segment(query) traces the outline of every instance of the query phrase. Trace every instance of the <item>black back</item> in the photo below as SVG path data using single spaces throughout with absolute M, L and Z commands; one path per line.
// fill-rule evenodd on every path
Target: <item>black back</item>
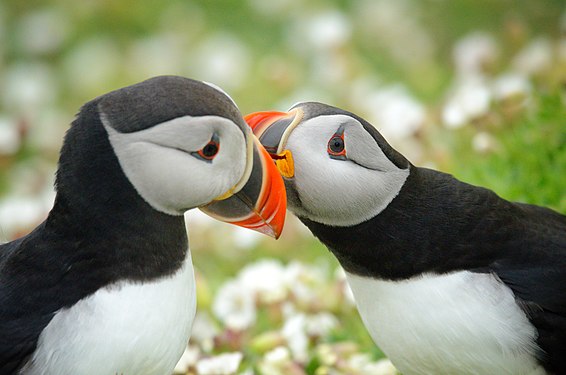
M 439 274 L 462 270 L 495 274 L 512 289 L 519 303 L 537 329 L 539 335 L 537 342 L 544 352 L 540 354 L 540 360 L 547 370 L 556 373 L 566 373 L 566 271 L 566 217 L 546 208 L 509 202 L 486 189 L 461 182 L 444 173 L 411 166 L 410 174 L 399 194 L 384 211 L 372 219 L 352 227 L 332 227 L 301 218 L 309 228 L 334 254 L 348 272 L 371 277 L 395 280 L 406 279 L 426 272 Z

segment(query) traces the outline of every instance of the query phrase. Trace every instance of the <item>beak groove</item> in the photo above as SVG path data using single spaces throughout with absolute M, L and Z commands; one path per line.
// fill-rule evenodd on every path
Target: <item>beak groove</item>
M 238 192 L 221 200 L 216 200 L 200 208 L 205 213 L 219 220 L 257 231 L 277 239 L 283 230 L 286 212 L 286 194 L 283 180 L 268 153 L 262 146 L 257 138 L 250 134 L 253 139 L 253 165 L 248 180 Z
M 258 127 L 263 124 L 270 123 L 274 122 L 277 119 L 285 117 L 289 114 L 285 112 L 273 111 L 266 111 L 262 112 L 257 112 L 251 113 L 243 117 L 245 120 L 252 129 L 255 135 L 257 131 L 259 131 Z

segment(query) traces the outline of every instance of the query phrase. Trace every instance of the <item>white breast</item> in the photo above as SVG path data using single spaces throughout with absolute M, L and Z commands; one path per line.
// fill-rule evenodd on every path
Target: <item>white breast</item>
M 80 301 L 68 309 L 60 310 L 40 335 L 38 347 L 31 360 L 23 369 L 21 373 L 25 375 L 116 375 L 160 375 L 171 374 L 188 341 L 196 307 L 195 283 L 190 251 L 187 255 L 184 266 L 173 275 L 148 283 L 120 282 L 99 290 L 89 297 Z
M 354 295 L 362 320 L 376 343 L 404 375 L 425 374 L 546 374 L 533 357 L 537 347 L 535 343 L 536 330 L 516 303 L 512 291 L 493 275 L 472 273 L 463 271 L 445 275 L 426 275 L 403 281 L 393 282 L 347 274 L 348 281 Z

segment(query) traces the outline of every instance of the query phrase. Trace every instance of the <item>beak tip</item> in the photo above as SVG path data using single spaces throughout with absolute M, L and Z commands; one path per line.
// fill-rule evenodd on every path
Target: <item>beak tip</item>
M 271 233 L 269 235 L 276 240 L 280 238 L 283 229 L 282 225 L 281 227 L 277 227 L 273 228 L 272 229 Z
M 281 217 L 276 221 L 267 222 L 263 222 L 259 225 L 248 224 L 244 224 L 238 223 L 237 225 L 241 226 L 245 228 L 250 229 L 257 232 L 275 239 L 276 241 L 280 237 L 283 229 L 285 216 Z
M 286 215 L 286 209 L 280 210 L 279 209 L 275 212 L 275 216 L 270 220 L 264 221 L 262 225 L 253 229 L 259 232 L 275 239 L 276 241 L 281 236 L 284 226 Z
M 265 226 L 265 228 L 266 229 L 258 230 L 259 232 L 277 240 L 280 236 L 280 231 L 277 231 L 273 228 L 269 226 Z

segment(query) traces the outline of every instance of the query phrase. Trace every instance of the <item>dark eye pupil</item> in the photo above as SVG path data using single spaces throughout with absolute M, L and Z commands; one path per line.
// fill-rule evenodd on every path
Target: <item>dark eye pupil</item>
M 330 148 L 332 152 L 338 153 L 342 152 L 344 149 L 344 142 L 342 138 L 338 137 L 334 137 L 331 141 L 330 144 Z
M 213 143 L 209 143 L 203 148 L 202 152 L 204 156 L 210 157 L 214 156 L 218 151 L 218 147 L 217 144 Z

